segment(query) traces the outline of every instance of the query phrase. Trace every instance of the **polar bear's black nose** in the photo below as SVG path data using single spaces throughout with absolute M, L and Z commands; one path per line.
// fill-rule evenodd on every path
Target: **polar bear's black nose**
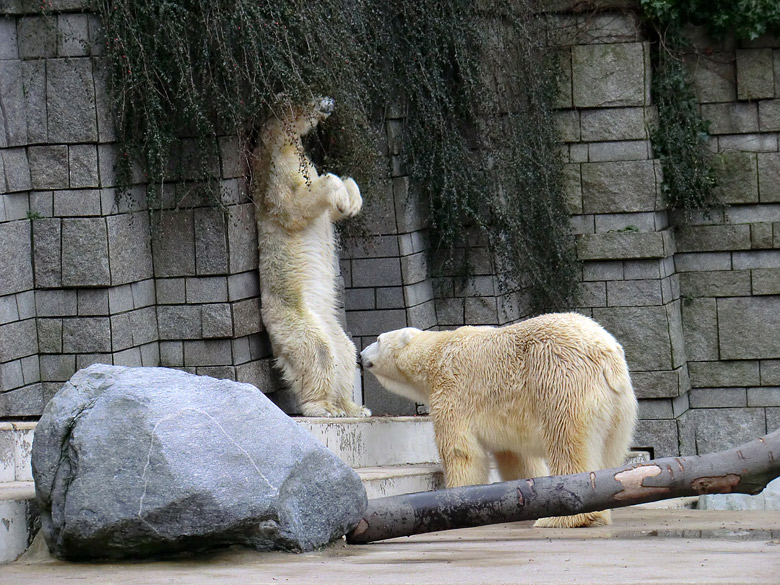
M 321 100 L 319 106 L 319 111 L 323 114 L 330 115 L 334 110 L 335 106 L 335 102 L 332 98 L 326 97 Z
M 364 359 L 362 354 L 361 352 L 358 356 L 357 361 L 359 365 L 363 368 L 371 368 L 373 364 L 370 360 L 366 359 Z

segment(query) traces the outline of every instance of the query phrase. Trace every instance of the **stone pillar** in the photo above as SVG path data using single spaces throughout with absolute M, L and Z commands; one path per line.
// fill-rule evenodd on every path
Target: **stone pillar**
M 579 257 L 583 262 L 580 311 L 593 317 L 616 337 L 624 347 L 637 396 L 640 400 L 639 423 L 633 446 L 652 449 L 656 456 L 679 455 L 678 417 L 687 410 L 689 384 L 682 325 L 679 281 L 674 264 L 675 242 L 661 195 L 661 168 L 653 157 L 647 129 L 656 116 L 650 101 L 650 45 L 642 40 L 637 22 L 630 14 L 608 14 L 577 26 L 576 45 L 562 48 L 566 87 L 561 94 L 558 116 L 560 132 L 565 144 L 567 190 Z

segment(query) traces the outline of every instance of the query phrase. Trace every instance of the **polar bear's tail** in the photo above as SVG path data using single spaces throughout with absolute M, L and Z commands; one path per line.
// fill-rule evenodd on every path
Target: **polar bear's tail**
M 623 464 L 631 443 L 637 419 L 637 404 L 623 350 L 619 344 L 615 343 L 615 347 L 604 355 L 604 378 L 610 389 L 617 395 L 614 401 L 610 401 L 612 409 L 609 417 L 610 423 L 608 432 L 604 442 L 603 463 L 605 467 L 615 467 Z
M 604 376 L 609 387 L 614 391 L 619 394 L 627 393 L 633 396 L 633 390 L 627 365 L 622 347 L 616 343 L 614 347 L 609 351 L 605 352 L 604 369 Z

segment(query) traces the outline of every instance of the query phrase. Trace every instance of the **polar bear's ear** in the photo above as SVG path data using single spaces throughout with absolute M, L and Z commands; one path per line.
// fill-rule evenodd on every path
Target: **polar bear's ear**
M 410 328 L 405 328 L 401 331 L 400 340 L 399 339 L 401 347 L 408 345 L 415 337 L 421 333 L 420 329 L 409 327 Z

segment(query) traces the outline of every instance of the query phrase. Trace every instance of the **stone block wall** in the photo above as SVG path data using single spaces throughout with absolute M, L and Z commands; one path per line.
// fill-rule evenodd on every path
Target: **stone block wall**
M 0 317 L 0 417 L 38 416 L 46 402 L 76 370 L 96 362 L 133 366 L 166 366 L 253 383 L 268 392 L 276 388 L 271 376 L 269 343 L 260 320 L 256 233 L 253 204 L 247 199 L 244 169 L 240 165 L 236 137 L 221 138 L 222 208 L 198 196 L 197 184 L 165 186 L 161 208 L 149 211 L 141 172 L 131 194 L 117 198 L 114 164 L 119 155 L 105 89 L 105 65 L 101 57 L 98 18 L 80 11 L 83 3 L 70 2 L 52 8 L 74 11 L 47 18 L 24 12 L 24 3 L 5 4 L 0 19 Z
M 780 263 L 780 151 L 777 138 L 780 131 L 780 39 L 768 36 L 740 44 L 731 39 L 715 42 L 698 29 L 691 29 L 690 34 L 696 49 L 688 58 L 703 116 L 710 121 L 711 144 L 719 169 L 719 192 L 727 207 L 707 217 L 699 216 L 681 226 L 677 235 L 676 265 L 680 280 L 683 325 L 691 384 L 689 420 L 692 431 L 682 438 L 695 444 L 682 446 L 687 450 L 713 451 L 780 427 Z
M 703 115 L 711 121 L 712 147 L 719 168 L 720 194 L 729 206 L 706 217 L 681 218 L 667 212 L 661 191 L 662 171 L 648 136 L 657 116 L 650 92 L 650 44 L 639 25 L 634 3 L 615 0 L 614 9 L 587 14 L 549 11 L 549 49 L 559 52 L 565 77 L 557 112 L 572 227 L 582 268 L 580 310 L 600 322 L 623 343 L 640 403 L 640 421 L 634 446 L 653 449 L 656 455 L 687 454 L 721 449 L 780 427 L 780 156 L 780 40 L 766 37 L 751 43 L 716 42 L 691 28 L 697 50 L 688 59 Z M 96 19 L 71 0 L 52 22 L 22 11 L 18 2 L 5 3 L 0 22 L 0 417 L 37 416 L 52 393 L 77 369 L 97 361 L 131 365 L 160 365 L 249 382 L 270 393 L 278 388 L 270 363 L 270 346 L 260 319 L 254 216 L 235 137 L 221 138 L 222 209 L 199 197 L 196 190 L 166 185 L 162 210 L 148 211 L 142 173 L 129 197 L 116 199 L 113 166 L 118 154 L 106 98 Z M 432 271 L 426 205 L 402 164 L 404 107 L 389 106 L 384 123 L 384 153 L 388 174 L 364 204 L 365 236 L 344 239 L 341 258 L 346 326 L 360 349 L 384 331 L 400 327 L 449 328 L 466 324 L 506 324 L 530 315 L 524 288 L 506 297 L 498 288 L 485 242 L 469 241 L 474 278 L 464 283 L 457 275 Z M 356 391 L 376 414 L 414 414 L 419 407 L 386 392 L 368 375 Z

